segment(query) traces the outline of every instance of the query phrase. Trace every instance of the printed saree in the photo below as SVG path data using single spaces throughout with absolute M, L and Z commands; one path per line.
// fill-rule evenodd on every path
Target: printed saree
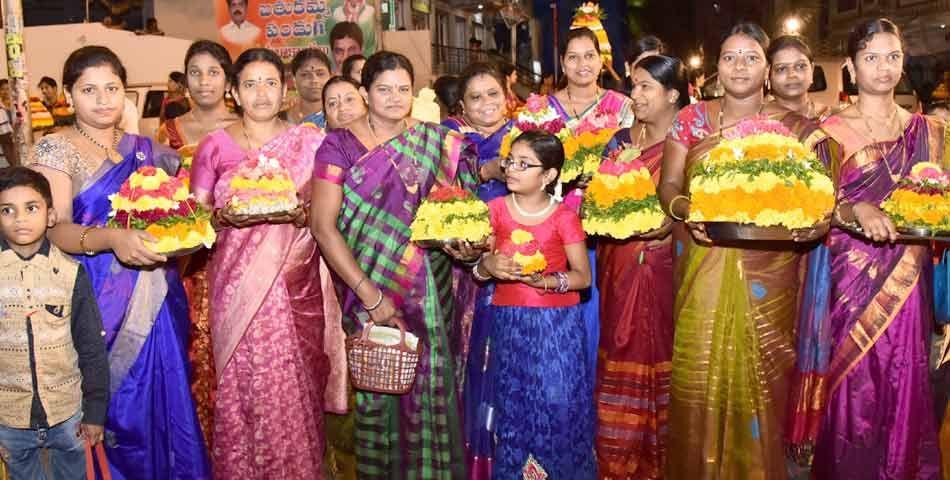
M 216 478 L 322 478 L 323 436 L 323 395 L 330 367 L 323 350 L 324 319 L 318 248 L 308 229 L 289 224 L 262 224 L 244 228 L 226 228 L 220 232 L 209 265 L 209 287 L 211 311 L 211 334 L 218 385 L 215 401 L 213 457 Z M 230 199 L 229 183 L 241 165 L 261 154 L 278 160 L 290 173 L 302 201 L 309 199 L 314 155 L 324 136 L 321 130 L 310 125 L 292 127 L 257 150 L 246 151 L 222 129 L 212 133 L 198 146 L 192 170 L 192 188 L 200 201 L 208 201 L 216 208 L 224 208 Z

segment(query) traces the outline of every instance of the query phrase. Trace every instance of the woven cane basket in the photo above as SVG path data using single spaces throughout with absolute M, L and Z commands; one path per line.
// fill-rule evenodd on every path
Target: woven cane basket
M 369 339 L 371 329 L 376 326 L 370 321 L 361 332 L 347 337 L 346 344 L 348 366 L 351 382 L 355 389 L 379 393 L 399 395 L 407 393 L 411 389 L 416 377 L 423 342 L 417 342 L 414 350 L 406 341 L 406 326 L 397 319 L 396 323 L 400 332 L 400 341 L 394 345 L 386 345 Z

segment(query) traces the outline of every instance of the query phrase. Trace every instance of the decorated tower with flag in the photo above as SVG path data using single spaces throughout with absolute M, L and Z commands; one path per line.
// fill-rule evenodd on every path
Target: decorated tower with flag
M 593 31 L 598 40 L 601 56 L 605 65 L 612 65 L 613 58 L 611 46 L 605 29 L 602 22 L 604 14 L 599 5 L 594 2 L 585 2 L 577 8 L 572 19 L 571 29 L 586 27 Z

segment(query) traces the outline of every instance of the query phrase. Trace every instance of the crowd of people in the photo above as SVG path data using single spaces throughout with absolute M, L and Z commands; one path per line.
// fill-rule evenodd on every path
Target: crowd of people
M 586 236 L 575 204 L 560 201 L 559 176 L 566 157 L 560 139 L 544 131 L 526 130 L 499 156 L 519 105 L 511 90 L 517 72 L 477 60 L 440 90 L 446 119 L 440 124 L 412 119 L 414 67 L 404 55 L 384 50 L 366 58 L 305 48 L 290 63 L 298 100 L 287 109 L 284 64 L 273 51 L 253 47 L 233 60 L 223 46 L 203 39 L 190 45 L 155 140 L 121 130 L 126 74 L 121 61 L 108 47 L 85 46 L 69 55 L 61 81 L 72 100 L 72 120 L 36 143 L 28 160 L 0 172 L 0 377 L 0 454 L 12 479 L 31 478 L 47 467 L 60 479 L 85 476 L 84 444 L 103 443 L 115 478 L 684 479 L 789 478 L 797 464 L 819 479 L 938 479 L 950 450 L 937 439 L 945 419 L 929 381 L 933 252 L 928 245 L 899 243 L 895 225 L 877 206 L 919 162 L 950 163 L 949 130 L 944 120 L 904 110 L 893 101 L 906 50 L 898 26 L 884 18 L 855 25 L 848 42 L 848 61 L 860 93 L 852 105 L 819 105 L 807 96 L 814 66 L 810 47 L 799 37 L 769 38 L 757 24 L 740 23 L 724 34 L 716 64 L 723 98 L 692 103 L 688 69 L 651 39 L 631 61 L 629 90 L 621 92 L 599 86 L 603 66 L 597 37 L 586 27 L 569 31 L 558 51 L 566 83 L 542 98 L 573 132 L 606 125 L 617 129 L 603 155 L 634 148 L 653 177 L 666 218 L 660 228 L 625 241 Z M 838 199 L 831 217 L 782 244 L 711 241 L 702 224 L 690 222 L 689 176 L 745 119 L 780 121 L 823 161 L 833 176 Z M 151 251 L 146 231 L 108 227 L 111 194 L 144 165 L 188 175 L 190 191 L 209 212 L 218 237 L 212 249 L 172 259 Z M 396 395 L 354 389 L 347 383 L 344 339 L 373 324 L 400 326 L 422 343 L 417 376 L 408 393 Z M 430 190 L 455 184 L 487 202 L 494 234 L 488 248 L 467 242 L 427 250 L 410 241 L 410 223 Z M 239 215 L 231 208 L 228 184 L 242 166 L 259 156 L 276 159 L 291 174 L 301 205 L 292 211 L 264 216 Z M 548 264 L 542 274 L 524 275 L 506 248 L 518 237 L 536 241 Z M 828 370 L 815 372 L 803 359 L 816 356 L 801 334 L 817 317 L 826 318 Z M 562 196 L 575 195 L 587 185 L 572 182 Z

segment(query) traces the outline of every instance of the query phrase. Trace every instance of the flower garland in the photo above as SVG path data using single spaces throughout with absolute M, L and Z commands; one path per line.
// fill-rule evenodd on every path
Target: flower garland
M 159 241 L 147 246 L 155 252 L 166 253 L 193 248 L 202 245 L 209 248 L 215 242 L 216 234 L 210 222 L 210 213 L 196 202 L 180 178 L 170 176 L 163 170 L 147 165 L 137 170 L 121 186 L 119 192 L 109 196 L 112 208 L 109 217 L 108 226 L 115 228 L 128 228 L 147 231 Z
M 950 175 L 937 164 L 929 162 L 922 162 L 915 165 L 912 169 L 910 175 L 899 182 L 897 187 L 881 205 L 882 210 L 889 215 L 898 227 L 911 228 L 925 228 L 935 231 L 950 231 Z
M 797 140 L 791 132 L 779 122 L 761 117 L 757 117 L 739 122 L 734 132 L 712 149 L 690 173 L 691 208 L 688 220 L 692 222 L 732 222 L 750 224 L 762 227 L 781 226 L 791 229 L 810 227 L 826 218 L 834 207 L 834 186 L 826 170 L 814 153 Z
M 487 205 L 470 192 L 456 185 L 434 188 L 420 205 L 410 226 L 410 241 L 437 240 L 462 240 L 478 243 L 484 241 L 491 233 L 489 211 Z
M 639 159 L 642 153 L 639 148 L 632 146 L 626 148 L 613 150 L 600 166 L 598 171 L 593 177 L 585 192 L 581 210 L 583 228 L 588 234 L 609 236 L 618 239 L 623 239 L 658 228 L 662 225 L 665 215 L 660 207 L 652 177 L 647 167 Z

